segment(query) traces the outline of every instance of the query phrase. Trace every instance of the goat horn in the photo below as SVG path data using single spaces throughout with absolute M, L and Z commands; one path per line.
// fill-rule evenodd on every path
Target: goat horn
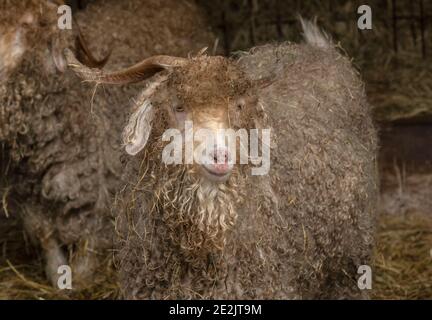
M 77 33 L 76 42 L 75 40 L 77 51 L 77 59 L 85 64 L 86 66 L 94 68 L 103 68 L 109 59 L 112 51 L 111 49 L 108 54 L 103 58 L 99 60 L 94 57 L 92 53 L 89 49 L 87 43 L 85 39 L 78 23 L 74 17 L 73 21 L 76 27 Z
M 69 67 L 70 67 L 77 73 L 79 77 L 87 81 L 91 81 L 99 83 L 116 84 L 126 84 L 138 82 L 146 79 L 163 70 L 174 67 L 179 67 L 183 65 L 187 62 L 188 59 L 161 55 L 148 58 L 128 68 L 118 71 L 107 73 L 98 69 L 92 69 L 84 65 L 78 61 L 70 49 L 65 49 L 64 53 Z

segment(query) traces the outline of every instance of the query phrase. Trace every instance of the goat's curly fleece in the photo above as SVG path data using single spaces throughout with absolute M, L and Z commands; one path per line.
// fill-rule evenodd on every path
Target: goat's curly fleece
M 373 240 L 373 225 L 377 196 L 376 150 L 377 140 L 362 82 L 348 59 L 337 52 L 331 45 L 321 48 L 306 44 L 285 44 L 257 47 L 235 59 L 203 56 L 191 59 L 190 64 L 175 70 L 155 92 L 155 102 L 165 90 L 176 88 L 178 99 L 187 101 L 192 110 L 208 100 L 215 106 L 225 107 L 238 95 L 247 94 L 253 103 L 247 104 L 240 114 L 228 106 L 232 128 L 272 127 L 271 169 L 267 176 L 250 176 L 250 166 L 236 166 L 230 181 L 216 186 L 202 179 L 194 166 L 165 166 L 159 161 L 163 146 L 159 138 L 170 123 L 163 109 L 158 107 L 147 147 L 136 156 L 127 158 L 124 172 L 125 188 L 117 195 L 115 209 L 119 237 L 117 259 L 124 297 L 136 299 L 214 298 L 219 299 L 346 298 L 366 297 L 357 287 L 357 269 L 359 265 L 368 264 Z

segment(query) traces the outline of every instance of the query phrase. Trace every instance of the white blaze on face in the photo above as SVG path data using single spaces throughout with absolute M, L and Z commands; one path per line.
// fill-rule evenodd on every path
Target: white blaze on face
M 0 80 L 6 80 L 6 76 L 17 66 L 26 50 L 26 46 L 22 30 L 21 28 L 18 28 L 5 33 L 5 34 L 0 35 Z
M 30 13 L 24 13 L 22 17 L 17 21 L 17 25 L 11 26 L 0 26 L 3 30 L 0 34 L 0 81 L 6 80 L 8 74 L 12 72 L 14 68 L 16 68 L 27 49 L 27 44 L 25 38 L 26 31 L 24 25 L 29 25 L 35 23 L 35 17 Z

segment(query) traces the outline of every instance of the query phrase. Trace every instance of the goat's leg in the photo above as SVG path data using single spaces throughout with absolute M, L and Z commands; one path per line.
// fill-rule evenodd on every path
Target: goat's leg
M 49 216 L 44 213 L 41 207 L 34 205 L 29 205 L 24 207 L 22 215 L 23 224 L 25 229 L 33 243 L 38 244 L 42 248 L 45 265 L 45 272 L 48 279 L 54 287 L 57 287 L 59 278 L 58 269 L 61 265 L 66 265 L 68 264 L 66 256 L 63 251 L 59 242 L 55 235 L 53 224 Z
M 86 287 L 88 284 L 93 282 L 96 270 L 100 265 L 101 261 L 99 252 L 95 242 L 92 237 L 81 239 L 81 240 L 75 247 L 75 249 L 70 258 L 71 263 L 71 267 L 74 275 L 74 282 L 75 286 L 82 288 Z
M 88 232 L 80 237 L 79 241 L 74 246 L 74 250 L 71 254 L 70 261 L 74 276 L 74 282 L 76 286 L 85 287 L 90 283 L 94 282 L 94 278 L 97 274 L 97 269 L 101 267 L 107 256 L 107 250 L 112 247 L 112 230 L 109 231 L 110 223 L 103 218 L 100 214 L 93 212 L 92 219 L 87 220 L 87 224 Z

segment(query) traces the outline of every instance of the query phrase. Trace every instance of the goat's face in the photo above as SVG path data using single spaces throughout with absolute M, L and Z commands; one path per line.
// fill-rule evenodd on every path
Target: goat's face
M 66 67 L 66 62 L 62 54 L 62 49 L 63 43 L 69 33 L 59 29 L 57 25 L 57 5 L 48 1 L 38 1 L 27 0 L 22 1 L 18 4 L 4 4 L 0 10 L 6 10 L 0 17 L 3 20 L 0 25 L 0 81 L 6 81 L 9 75 L 13 73 L 16 69 L 20 68 L 26 55 L 27 55 L 28 64 L 40 66 L 42 71 L 47 74 L 54 74 L 57 70 L 64 71 Z
M 134 156 L 146 147 L 155 150 L 153 143 L 157 139 L 162 141 L 167 130 L 171 129 L 179 133 L 180 139 L 164 140 L 166 146 L 168 141 L 181 144 L 181 163 L 192 166 L 192 171 L 207 180 L 218 183 L 227 181 L 235 167 L 243 150 L 240 142 L 236 135 L 239 129 L 249 129 L 256 128 L 256 120 L 262 117 L 253 89 L 254 85 L 238 67 L 234 61 L 221 57 L 210 57 L 203 55 L 190 59 L 161 56 L 152 57 L 126 70 L 110 74 L 91 70 L 79 64 L 72 55 L 67 53 L 69 64 L 82 78 L 102 83 L 124 83 L 135 82 L 153 76 L 147 87 L 137 99 L 135 108 L 123 133 L 123 138 L 127 153 Z M 187 153 L 192 143 L 193 161 L 189 163 Z M 234 133 L 234 143 L 229 144 L 228 135 Z M 159 154 L 159 159 L 163 158 L 163 154 Z
M 161 118 L 167 118 L 164 130 L 176 128 L 182 135 L 183 160 L 187 162 L 186 157 L 188 137 L 193 138 L 193 164 L 196 172 L 206 179 L 216 182 L 223 182 L 228 179 L 237 161 L 234 157 L 239 154 L 238 147 L 234 152 L 228 147 L 227 129 L 248 128 L 251 114 L 245 110 L 247 108 L 246 101 L 253 101 L 248 93 L 251 84 L 232 62 L 222 57 L 209 57 L 203 56 L 189 61 L 186 65 L 173 70 L 149 98 L 155 111 L 155 118 L 154 123 L 158 125 L 162 123 Z M 204 150 L 201 146 L 205 146 Z
M 30 25 L 34 24 L 35 17 L 30 13 L 25 13 L 13 23 L 1 25 L 2 32 L 0 35 L 0 80 L 6 80 L 7 76 L 16 68 L 27 49 L 26 36 Z

